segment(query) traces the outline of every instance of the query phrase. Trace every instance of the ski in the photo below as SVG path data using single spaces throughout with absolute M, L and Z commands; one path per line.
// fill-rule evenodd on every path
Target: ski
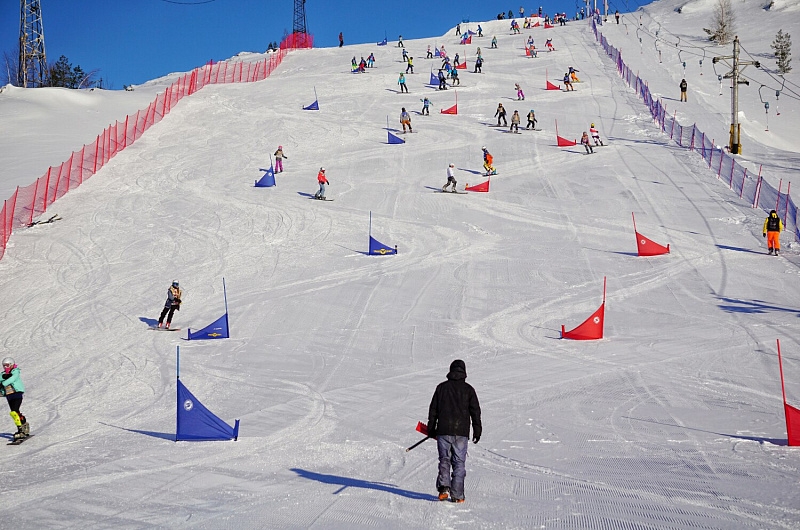
M 21 438 L 18 439 L 11 442 L 7 443 L 7 445 L 12 445 L 17 446 L 15 445 L 20 445 L 26 440 L 33 437 L 35 435 L 28 435 L 28 436 Z

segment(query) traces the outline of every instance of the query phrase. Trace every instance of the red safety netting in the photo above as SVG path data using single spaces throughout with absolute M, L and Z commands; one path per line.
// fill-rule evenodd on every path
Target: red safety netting
M 289 49 L 310 48 L 313 44 L 313 36 L 306 34 L 292 34 L 284 39 L 279 49 L 267 58 L 255 62 L 227 61 L 207 64 L 183 75 L 152 101 L 149 106 L 110 125 L 91 143 L 73 152 L 68 159 L 58 166 L 52 166 L 33 183 L 25 187 L 19 187 L 3 204 L 0 231 L 0 259 L 4 254 L 8 241 L 14 229 L 30 225 L 36 217 L 46 212 L 52 203 L 96 173 L 114 156 L 141 137 L 151 126 L 161 121 L 182 98 L 193 94 L 207 85 L 229 83 L 255 82 L 265 79 L 279 66 Z

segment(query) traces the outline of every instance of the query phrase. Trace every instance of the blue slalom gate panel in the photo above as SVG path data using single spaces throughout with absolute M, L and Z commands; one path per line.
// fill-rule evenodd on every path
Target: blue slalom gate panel
M 265 173 L 260 180 L 255 182 L 255 187 L 271 187 L 276 185 L 274 170 L 272 165 Z
M 305 107 L 303 107 L 303 110 L 319 110 L 319 107 L 318 100 L 315 100 L 313 103 Z
M 188 333 L 187 340 L 220 339 L 229 338 L 228 314 L 226 313 L 214 322 L 199 331 L 192 332 L 191 328 L 188 329 Z
M 439 81 L 438 76 L 434 74 L 431 72 L 430 76 L 430 80 L 429 84 L 432 85 L 439 85 Z
M 380 42 L 377 43 L 377 46 L 386 46 L 387 44 L 387 38 L 384 38 L 384 40 Z
M 388 143 L 391 144 L 401 144 L 405 143 L 405 140 L 395 135 L 390 132 L 388 132 Z
M 176 441 L 199 441 L 234 440 L 238 439 L 239 419 L 235 420 L 235 426 L 231 427 L 207 409 L 185 386 L 178 378 L 177 383 L 177 414 Z
M 397 249 L 386 246 L 370 236 L 369 239 L 369 255 L 384 255 L 397 254 Z

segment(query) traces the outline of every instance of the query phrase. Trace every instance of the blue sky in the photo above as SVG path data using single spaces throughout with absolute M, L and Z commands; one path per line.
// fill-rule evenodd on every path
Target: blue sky
M 293 22 L 293 0 L 41 0 L 46 50 L 49 63 L 64 54 L 73 65 L 80 65 L 84 71 L 97 70 L 109 88 L 120 89 L 127 84 L 138 84 L 173 72 L 189 70 L 210 60 L 226 59 L 241 51 L 264 52 L 271 41 L 280 41 L 285 30 L 291 31 Z M 408 39 L 440 35 L 463 19 L 486 20 L 495 18 L 499 12 L 511 9 L 516 13 L 522 5 L 528 13 L 542 5 L 546 13 L 565 12 L 573 16 L 580 3 L 575 0 L 556 0 L 533 4 L 521 0 L 494 2 L 470 0 L 433 2 L 421 0 L 387 1 L 348 0 L 307 0 L 306 8 L 308 28 L 315 38 L 315 47 L 337 46 L 339 31 L 344 32 L 345 44 L 375 42 L 387 35 L 390 40 L 401 34 Z M 4 0 L 0 5 L 0 52 L 16 57 L 19 32 L 20 1 Z M 609 3 L 609 10 L 632 11 L 647 0 L 617 0 Z

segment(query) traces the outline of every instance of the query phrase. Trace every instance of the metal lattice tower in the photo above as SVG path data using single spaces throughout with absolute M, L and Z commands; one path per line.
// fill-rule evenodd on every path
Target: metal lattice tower
M 17 77 L 18 87 L 41 87 L 47 85 L 48 73 L 45 50 L 40 0 L 21 0 L 19 50 L 20 50 Z
M 294 0 L 293 33 L 307 33 L 306 17 L 305 8 L 305 0 Z

